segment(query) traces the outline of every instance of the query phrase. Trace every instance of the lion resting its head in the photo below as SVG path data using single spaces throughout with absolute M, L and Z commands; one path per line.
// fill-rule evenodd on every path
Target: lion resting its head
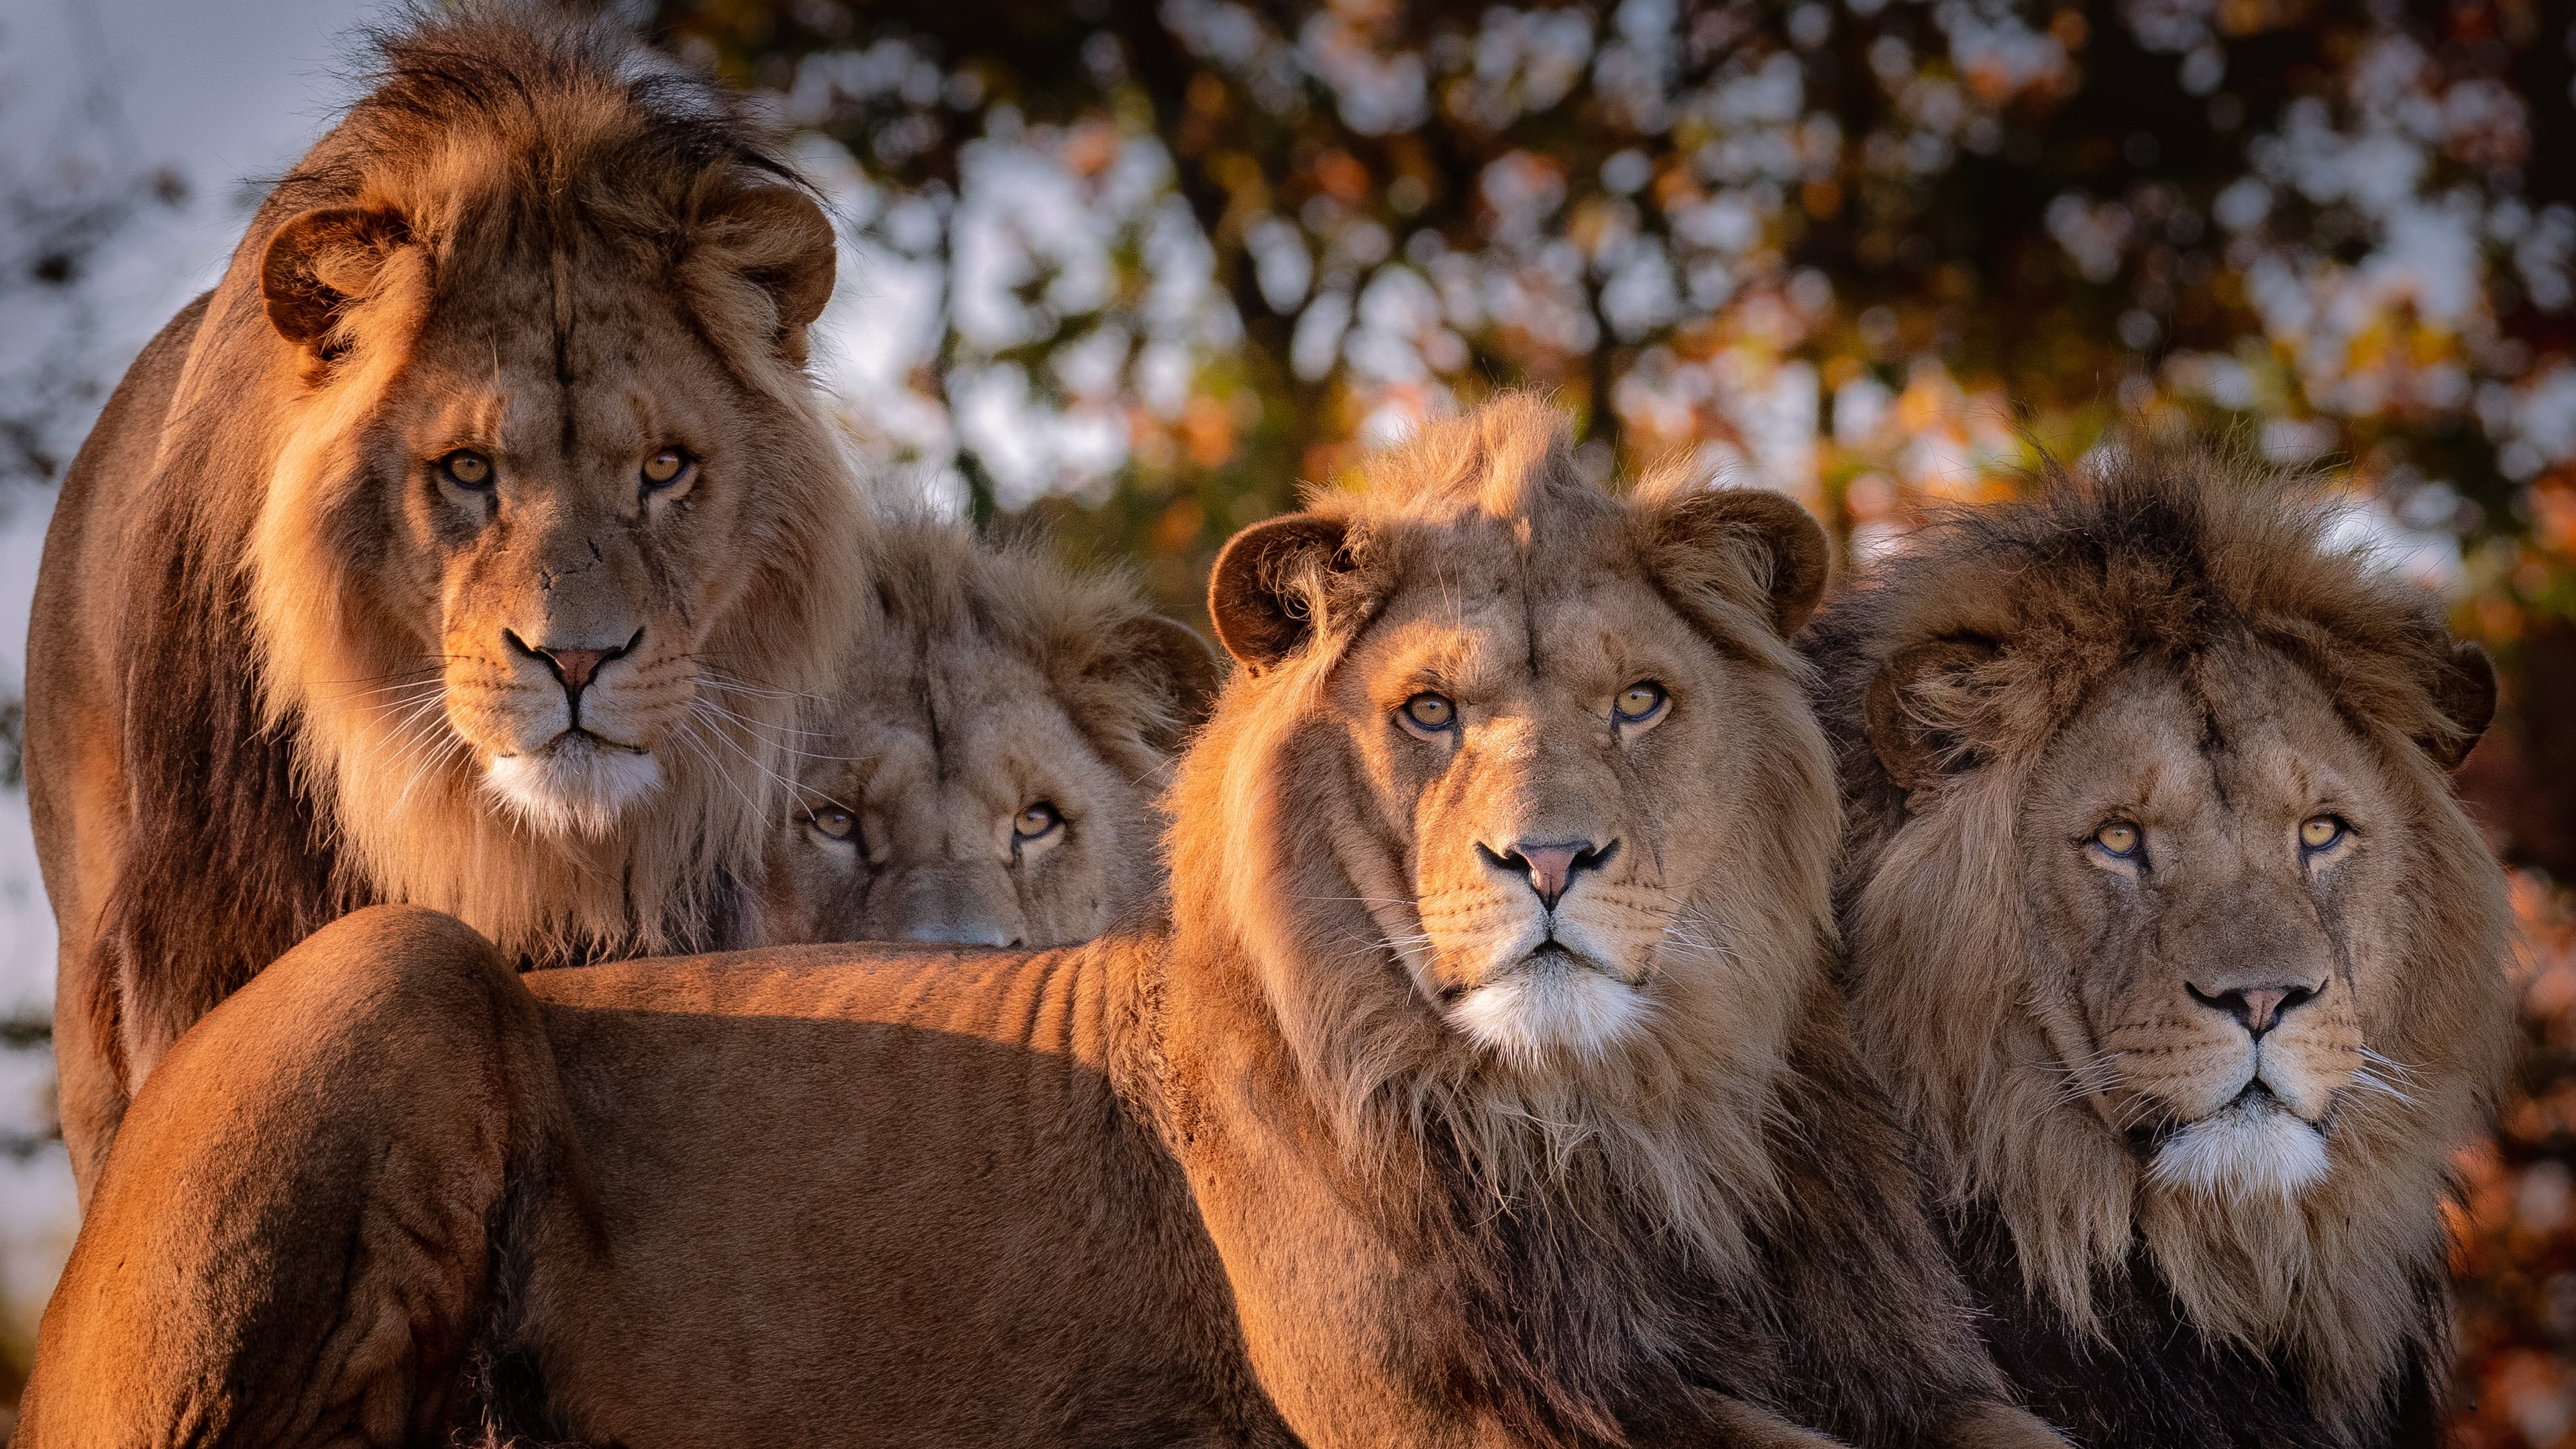
M 606 28 L 487 6 L 389 38 L 374 86 L 267 197 L 222 283 L 155 339 L 83 450 L 49 536 L 31 654 L 29 750 L 46 874 L 64 933 L 65 1123 L 85 1183 L 125 1096 L 179 1031 L 309 930 L 366 900 L 415 901 L 455 913 L 532 963 L 719 943 L 739 908 L 735 879 L 755 873 L 797 694 L 823 682 L 855 615 L 865 522 L 810 395 L 804 336 L 833 286 L 832 228 L 732 103 Z
M 1852 812 L 1841 886 L 1856 1031 L 1931 1147 L 1962 1227 L 1963 1254 L 1998 1310 L 2000 1356 L 2084 1443 L 2376 1442 L 2400 1412 L 2420 1412 L 2444 1378 L 2446 1160 L 2493 1100 L 2509 1039 L 2503 877 L 2444 780 L 2488 722 L 2495 684 L 2483 652 L 2448 637 L 2432 600 L 2327 542 L 2331 516 L 2296 484 L 2224 456 L 2151 450 L 2117 455 L 2027 504 L 1960 516 L 1926 530 L 1821 619 L 1811 638 Z
M 882 525 L 870 563 L 876 618 L 850 642 L 838 680 L 815 701 L 794 741 L 795 797 L 784 802 L 768 848 L 759 935 L 767 943 L 901 939 L 1016 948 L 1061 945 L 1091 938 L 1164 891 L 1158 841 L 1165 822 L 1153 799 L 1175 747 L 1204 712 L 1218 682 L 1216 656 L 1192 630 L 1149 612 L 1131 583 L 1116 574 L 1076 575 L 1031 545 L 987 546 L 961 525 L 901 518 Z
M 1885 1111 L 1851 1045 L 1830 973 L 1831 760 L 1786 641 L 1821 587 L 1822 532 L 1781 496 L 1654 483 L 1621 497 L 1584 481 L 1556 418 L 1516 398 L 1438 425 L 1369 468 L 1367 486 L 1242 534 L 1219 558 L 1210 611 L 1239 671 L 1184 757 L 1172 794 L 1172 918 L 1054 952 L 817 945 L 513 975 L 452 922 L 384 909 L 332 926 L 214 1013 L 145 1090 L 45 1322 L 28 1399 L 29 1449 L 87 1427 L 112 1438 L 181 1404 L 243 1422 L 474 1424 L 496 1442 L 1570 1446 L 1705 1443 L 1796 1449 L 2060 1445 L 2001 1398 Z M 443 1084 L 437 1100 L 379 1088 L 427 1071 Z M 287 1085 L 266 1089 L 237 1065 L 257 1056 Z M 403 1003 L 491 1000 L 479 1016 Z M 338 1094 L 293 1086 L 354 1072 Z

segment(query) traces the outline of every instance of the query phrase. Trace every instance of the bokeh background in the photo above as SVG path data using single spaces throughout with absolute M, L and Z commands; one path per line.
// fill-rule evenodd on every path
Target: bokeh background
M 1044 528 L 1076 559 L 1128 559 L 1169 610 L 1188 618 L 1221 540 L 1345 472 L 1362 450 L 1505 385 L 1543 385 L 1581 418 L 1583 461 L 1600 472 L 1669 463 L 1791 493 L 1827 522 L 1845 564 L 1896 545 L 1928 506 L 2006 496 L 2040 449 L 2074 457 L 2115 429 L 2216 429 L 2277 460 L 2324 464 L 2347 487 L 2349 534 L 2430 591 L 2504 666 L 2505 710 L 2460 779 L 2516 883 L 2527 1060 L 2496 1137 L 2462 1156 L 2464 1446 L 2576 1445 L 2576 895 L 2576 581 L 2576 18 L 2543 0 L 1822 0 L 1535 5 L 1339 0 L 636 0 L 619 9 L 676 55 L 758 94 L 844 222 L 843 275 L 816 364 L 871 484 L 1008 528 Z M 53 488 L 117 374 L 164 317 L 215 277 L 256 199 L 364 81 L 363 25 L 400 18 L 372 0 L 22 0 L 0 15 L 0 864 L 0 1405 L 11 1401 L 73 1214 L 49 1093 L 53 932 L 34 867 L 14 741 L 26 608 Z

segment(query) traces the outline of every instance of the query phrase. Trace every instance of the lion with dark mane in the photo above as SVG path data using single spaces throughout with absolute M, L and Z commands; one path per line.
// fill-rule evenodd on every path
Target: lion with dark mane
M 259 1442 L 292 1447 L 354 1423 L 385 1444 L 470 1428 L 490 1442 L 1457 1446 L 2053 1446 L 2056 1436 L 2006 1403 L 1845 1026 L 1831 975 L 1832 766 L 1787 642 L 1821 588 L 1822 532 L 1778 494 L 1653 483 L 1620 498 L 1583 480 L 1564 429 L 1536 402 L 1506 400 L 1374 462 L 1367 487 L 1241 534 L 1219 559 L 1210 602 L 1221 640 L 1243 666 L 1179 767 L 1169 924 L 1039 954 L 819 946 L 514 975 L 488 945 L 446 917 L 389 907 L 335 923 L 208 1015 L 139 1096 L 43 1326 L 20 1444 L 135 1443 L 170 1421 L 276 1426 Z
M 2333 514 L 2313 485 L 2222 454 L 2148 449 L 2108 453 L 2079 475 L 2051 474 L 2036 501 L 1955 516 L 1920 533 L 1821 618 L 1810 638 L 1851 813 L 1838 887 L 1856 1032 L 1931 1156 L 1961 1264 L 1989 1310 L 1992 1347 L 2034 1408 L 2086 1445 L 2364 1446 L 2432 1441 L 2448 1372 L 2445 1203 L 2450 1152 L 2478 1132 L 2499 1088 L 2511 1035 L 2503 876 L 2445 780 L 2490 719 L 2495 681 L 2483 652 L 2449 637 L 2432 597 L 2330 542 Z
M 731 101 L 608 29 L 528 11 L 471 6 L 385 39 L 375 85 L 268 195 L 218 286 L 174 318 L 135 364 L 73 466 L 48 537 L 30 644 L 27 754 L 38 844 L 63 943 L 56 1018 L 64 1129 L 85 1191 L 132 1092 L 194 1020 L 319 925 L 369 901 L 413 901 L 459 915 L 527 965 L 724 945 L 759 859 L 795 695 L 822 682 L 848 627 L 866 521 L 836 459 L 804 370 L 806 329 L 832 290 L 835 240 L 826 219 Z

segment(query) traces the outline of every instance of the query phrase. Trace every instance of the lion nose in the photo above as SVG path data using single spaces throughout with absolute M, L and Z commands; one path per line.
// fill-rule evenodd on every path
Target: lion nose
M 1521 839 L 1499 855 L 1480 844 L 1478 848 L 1489 863 L 1499 869 L 1522 876 L 1548 909 L 1552 911 L 1580 872 L 1601 869 L 1617 851 L 1617 841 L 1597 846 L 1591 841 L 1541 842 Z
M 575 703 L 605 663 L 629 654 L 640 644 L 640 627 L 624 645 L 606 648 L 529 645 L 512 632 L 504 631 L 508 642 L 521 651 L 545 661 Z
M 2229 1012 L 2257 1041 L 2278 1024 L 2280 1017 L 2315 996 L 2314 989 L 2297 985 L 2258 986 L 2228 989 L 2212 994 L 2186 983 L 2194 998 L 2206 1006 Z

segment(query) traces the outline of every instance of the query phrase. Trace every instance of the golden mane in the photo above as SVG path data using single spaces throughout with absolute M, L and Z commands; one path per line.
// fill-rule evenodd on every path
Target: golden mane
M 2486 723 L 2484 656 L 2451 640 L 2430 597 L 2333 541 L 2334 508 L 2313 479 L 2216 452 L 2141 446 L 2100 454 L 2081 472 L 2049 471 L 2031 502 L 1949 515 L 1923 529 L 1824 612 L 1805 641 L 1846 796 L 1847 833 L 1836 885 L 1857 1034 L 1925 1144 L 1954 1213 L 1998 1213 L 2025 1289 L 2082 1335 L 2102 1332 L 2106 1300 L 2137 1295 L 2133 1238 L 2165 1291 L 2211 1342 L 2286 1361 L 2328 1423 L 2351 1426 L 2395 1391 L 2411 1357 L 2443 1372 L 2447 1155 L 2490 1111 L 2506 1062 L 2509 1007 L 2501 972 L 2509 919 L 2500 872 L 2443 777 Z M 2373 1093 L 2337 1106 L 2336 1170 L 2293 1211 L 2235 1214 L 2184 1193 L 2150 1191 L 2061 1009 L 2049 962 L 2083 960 L 2083 946 L 2034 934 L 2018 828 L 2061 730 L 2123 673 L 2149 664 L 2180 680 L 2202 679 L 2227 650 L 2309 678 L 2384 773 L 2416 842 L 2405 879 L 2405 1017 L 2383 1050 L 2414 1068 L 2402 1093 Z M 1919 776 L 1899 780 L 1872 737 L 1898 726 L 1923 744 Z

